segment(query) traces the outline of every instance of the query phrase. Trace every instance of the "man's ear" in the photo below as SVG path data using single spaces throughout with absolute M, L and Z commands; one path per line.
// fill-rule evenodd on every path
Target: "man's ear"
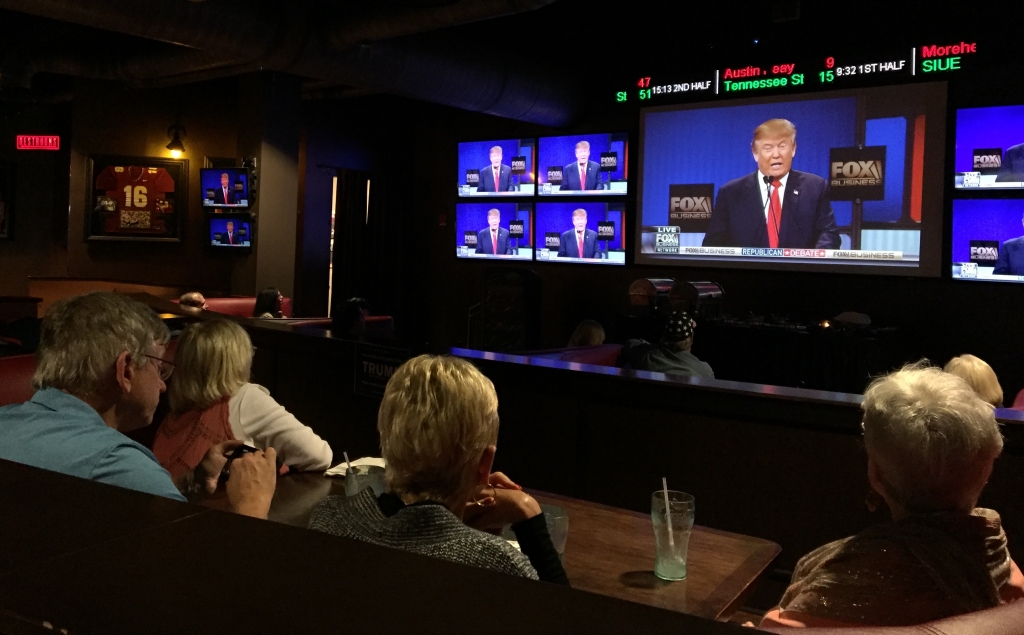
M 137 371 L 132 362 L 132 357 L 131 353 L 124 351 L 117 357 L 115 365 L 115 378 L 123 393 L 130 393 L 134 376 Z
M 479 485 L 487 485 L 491 473 L 496 452 L 496 446 L 493 443 L 485 448 L 481 456 L 476 475 L 476 480 Z

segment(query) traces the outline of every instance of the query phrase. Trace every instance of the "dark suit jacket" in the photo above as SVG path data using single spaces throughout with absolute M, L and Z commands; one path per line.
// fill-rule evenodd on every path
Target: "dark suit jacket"
M 841 243 L 830 202 L 828 181 L 817 175 L 791 170 L 782 201 L 782 216 L 780 230 L 779 247 L 836 249 Z M 759 172 L 755 172 L 729 182 L 720 188 L 704 240 L 703 246 L 769 247 L 765 213 L 760 192 L 765 186 Z
M 478 233 L 475 253 L 480 254 L 494 254 L 492 247 L 490 232 L 490 227 L 482 229 Z M 509 253 L 508 241 L 509 239 L 509 231 L 499 226 L 497 238 L 497 254 L 501 255 L 505 255 Z
M 558 191 L 564 191 L 581 190 L 578 162 L 573 162 L 563 167 L 562 176 L 562 182 Z M 592 161 L 588 161 L 586 173 L 586 190 L 596 190 L 600 181 L 600 167 L 598 163 Z
M 1000 247 L 998 257 L 993 272 L 994 274 L 1003 275 L 1024 275 L 1024 236 L 1005 241 Z
M 220 244 L 228 244 L 239 245 L 243 243 L 243 238 L 239 234 L 237 228 L 232 232 L 231 237 L 231 241 L 229 241 L 229 236 L 227 231 L 222 232 L 221 235 Z
M 995 180 L 998 182 L 1019 182 L 1024 181 L 1024 143 L 1009 148 L 1004 152 L 1000 169 Z
M 216 204 L 225 204 L 224 193 L 223 189 L 218 185 L 214 190 L 213 202 Z M 227 191 L 227 204 L 236 204 L 239 202 L 233 185 L 229 184 Z
M 597 232 L 593 230 L 587 229 L 584 232 L 584 242 L 583 246 L 584 252 L 582 256 L 578 253 L 578 247 L 574 228 L 562 233 L 560 237 L 560 243 L 558 257 L 590 258 L 594 258 L 596 253 Z
M 478 192 L 500 192 L 511 191 L 511 170 L 510 166 L 503 164 L 500 167 L 500 173 L 498 187 L 495 189 L 493 169 L 489 163 L 486 167 L 480 169 L 479 177 Z

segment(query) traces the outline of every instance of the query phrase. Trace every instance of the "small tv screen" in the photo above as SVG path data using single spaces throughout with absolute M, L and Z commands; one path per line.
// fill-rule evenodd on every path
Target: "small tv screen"
M 625 204 L 620 202 L 589 202 L 538 202 L 536 206 L 536 223 L 537 261 L 607 265 L 625 265 Z
M 967 280 L 983 280 L 1016 283 L 1024 283 L 1024 199 L 958 199 L 953 201 L 952 238 L 952 275 L 954 279 Z
M 493 202 L 489 203 L 461 203 L 456 205 L 456 255 L 460 258 L 527 260 L 533 260 L 533 216 L 532 203 L 510 202 Z
M 628 133 L 601 133 L 539 138 L 538 155 L 538 193 L 543 196 L 564 195 L 627 195 L 628 159 Z
M 221 211 L 233 208 L 247 208 L 251 206 L 250 191 L 250 176 L 247 168 L 202 168 L 200 172 L 201 190 L 203 194 L 203 207 L 214 211 Z
M 639 264 L 859 273 L 937 277 L 941 274 L 942 253 L 946 96 L 946 83 L 923 83 L 651 108 L 641 111 L 640 167 L 635 260 Z
M 956 115 L 956 143 L 954 167 L 954 188 L 959 189 L 1024 189 L 1024 105 L 959 109 Z
M 531 196 L 535 194 L 536 183 L 534 163 L 535 159 L 535 139 L 507 139 L 505 140 L 492 140 L 460 143 L 458 147 L 458 195 L 463 197 L 488 196 Z
M 246 217 L 213 216 L 208 219 L 209 225 L 209 240 L 212 247 L 236 250 L 252 249 L 252 238 L 250 220 Z

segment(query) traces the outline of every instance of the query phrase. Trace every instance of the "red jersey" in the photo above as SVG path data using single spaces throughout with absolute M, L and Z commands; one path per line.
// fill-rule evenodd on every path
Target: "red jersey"
M 104 226 L 106 231 L 116 232 L 127 231 L 144 231 L 164 233 L 164 221 L 156 216 L 173 212 L 172 205 L 165 199 L 168 193 L 174 192 L 175 182 L 165 168 L 134 166 L 108 166 L 96 177 L 95 188 L 104 191 L 105 195 L 116 202 L 116 211 L 114 215 L 105 219 Z

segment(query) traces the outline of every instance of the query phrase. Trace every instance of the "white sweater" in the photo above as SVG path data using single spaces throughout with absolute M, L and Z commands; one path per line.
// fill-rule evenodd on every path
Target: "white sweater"
M 293 468 L 301 470 L 325 470 L 331 465 L 333 454 L 329 445 L 307 426 L 302 423 L 271 397 L 267 389 L 257 384 L 247 383 L 230 399 L 228 405 L 229 421 L 233 435 L 247 444 L 260 449 L 272 447 L 276 450 L 279 461 Z

